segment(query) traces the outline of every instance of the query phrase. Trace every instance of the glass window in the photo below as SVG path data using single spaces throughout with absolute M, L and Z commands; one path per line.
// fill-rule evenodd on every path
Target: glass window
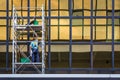
M 114 45 L 115 54 L 114 57 L 114 62 L 115 60 L 114 64 L 115 62 L 115 68 L 120 68 L 120 64 L 119 66 L 120 60 L 120 45 L 116 44 L 118 45 Z
M 68 68 L 69 66 L 69 45 L 51 45 L 51 67 L 54 68 Z
M 112 0 L 107 0 L 108 4 L 107 2 L 108 8 L 108 10 L 112 10 Z
M 90 45 L 72 45 L 72 67 L 75 68 L 90 68 Z
M 59 10 L 60 16 L 69 16 L 69 12 L 68 11 L 64 11 L 60 10 L 60 12 Z
M 51 19 L 51 25 L 58 25 L 58 19 Z
M 0 19 L 0 23 L 2 23 L 0 25 L 5 25 L 4 28 L 6 25 L 6 19 Z
M 89 9 L 90 11 L 90 8 L 91 0 L 83 0 L 84 2 L 84 9 Z
M 95 19 L 96 21 L 96 23 L 94 24 L 99 25 L 106 25 L 106 19 Z
M 111 45 L 93 45 L 93 64 L 94 68 L 112 68 L 112 61 L 111 63 L 112 59 L 112 55 L 111 51 L 112 51 Z
M 82 30 L 82 26 L 72 26 L 72 40 L 81 40 L 83 35 L 84 35 Z
M 59 25 L 69 25 L 69 19 L 60 19 L 59 21 Z
M 120 26 L 114 26 L 114 39 L 116 42 L 120 41 Z
M 107 0 L 95 0 L 97 1 L 95 6 L 97 10 L 98 9 L 102 9 L 105 10 L 106 8 L 106 4 L 107 6 L 106 1 Z M 108 1 L 109 1 L 110 0 L 108 0 Z M 101 6 L 101 4 L 102 4 L 102 5 Z
M 91 12 L 89 11 L 84 10 L 84 16 L 90 16 L 91 14 Z
M 61 40 L 69 40 L 69 35 L 70 37 L 69 32 L 70 34 L 69 30 L 70 32 L 69 26 L 60 26 L 60 30 L 59 28 L 60 32 L 59 30 L 60 34 L 59 32 L 60 36 L 59 36 Z
M 1 5 L 0 10 L 6 10 L 6 0 L 0 0 L 0 7 Z
M 51 11 L 51 16 L 58 16 L 58 11 Z
M 106 16 L 106 11 L 96 11 L 95 16 Z
M 1 11 L 0 13 L 0 17 L 6 17 L 6 12 Z
M 58 9 L 58 0 L 51 0 L 51 9 Z
M 58 0 L 60 1 L 59 5 L 60 3 L 60 10 L 63 9 L 68 10 L 68 0 Z
M 115 10 L 119 10 L 120 8 L 120 0 L 114 0 L 115 4 L 114 3 L 115 9 Z
M 90 26 L 84 26 L 84 40 L 90 40 Z
M 94 32 L 94 34 L 95 38 L 94 36 L 95 40 L 106 40 L 106 26 L 96 26 L 96 29 L 94 26 L 94 31 L 93 29 Z M 102 34 L 102 35 L 101 36 L 101 34 Z
M 78 9 L 82 9 L 82 5 L 85 5 L 81 3 L 84 1 L 82 0 L 73 0 L 73 4 L 74 2 L 73 7 L 74 10 Z
M 73 16 L 83 16 L 84 14 L 84 12 L 80 10 L 73 10 Z
M 0 30 L 0 40 L 6 40 L 6 27 L 4 26 L 2 27 L 1 25 Z
M 58 26 L 51 26 L 51 40 L 58 40 L 58 35 L 59 37 L 58 32 Z
M 81 25 L 85 25 L 83 23 L 83 19 L 72 19 L 72 25 L 74 26 L 77 25 L 75 26 Z

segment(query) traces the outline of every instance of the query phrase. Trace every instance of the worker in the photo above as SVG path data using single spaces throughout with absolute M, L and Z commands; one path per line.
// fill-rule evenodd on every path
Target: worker
M 35 34 L 34 36 L 33 34 L 33 41 L 31 41 L 30 46 L 30 55 L 32 58 L 32 62 L 39 62 L 40 60 L 39 56 L 40 58 L 39 54 L 38 49 L 38 37 L 36 33 Z

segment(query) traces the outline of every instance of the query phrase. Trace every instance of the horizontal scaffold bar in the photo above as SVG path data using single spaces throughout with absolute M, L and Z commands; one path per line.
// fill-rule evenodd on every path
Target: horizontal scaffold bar
M 38 31 L 42 30 L 42 26 L 40 25 L 17 25 L 13 28 L 16 28 L 18 30 L 32 30 L 30 29 L 37 31 Z
M 32 62 L 22 63 L 17 62 L 19 63 L 15 63 L 16 65 L 19 64 L 17 65 L 22 64 L 29 65 L 30 64 L 39 65 L 43 63 L 41 62 L 34 62 L 36 63 Z
M 15 41 L 18 43 L 27 43 L 32 41 Z M 37 41 L 40 43 L 42 41 Z

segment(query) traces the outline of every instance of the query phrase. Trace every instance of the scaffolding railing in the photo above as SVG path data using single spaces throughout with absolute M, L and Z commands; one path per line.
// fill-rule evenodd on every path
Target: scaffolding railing
M 16 9 L 13 5 L 13 16 L 12 14 L 13 18 L 12 23 L 13 23 L 12 32 L 12 40 L 13 38 L 12 45 L 12 73 L 15 74 L 23 72 L 25 67 L 30 66 L 34 68 L 38 73 L 43 74 L 45 73 L 45 16 L 44 7 L 43 4 L 41 8 L 39 8 L 41 13 L 42 13 L 42 21 L 41 25 L 37 24 L 39 25 L 35 25 L 25 24 L 27 25 L 23 24 L 18 24 L 18 20 L 17 16 L 18 18 L 17 7 Z M 26 41 L 19 39 L 20 33 L 21 35 L 20 31 L 22 32 L 26 31 L 30 31 L 34 34 L 37 34 L 36 30 L 40 32 L 41 32 L 41 40 L 38 39 L 38 42 L 42 44 L 38 46 L 40 47 L 39 48 L 41 48 L 41 56 L 42 54 L 41 59 L 41 61 L 39 62 L 32 62 L 30 58 L 31 56 L 26 54 L 22 49 L 25 47 L 23 45 L 22 48 L 18 45 L 21 43 L 25 43 L 24 42 L 30 43 L 32 41 L 30 40 L 31 41 Z M 17 58 L 19 58 L 18 55 L 20 55 L 25 58 L 27 59 L 24 61 L 25 62 L 21 62 L 18 60 L 21 60 Z M 30 62 L 27 62 L 25 61 L 28 60 L 28 58 Z M 28 8 L 30 8 L 29 6 Z M 24 21 L 23 19 L 22 21 Z M 38 36 L 40 36 L 39 34 Z M 40 49 L 39 50 L 40 53 Z M 27 52 L 29 52 L 28 50 Z M 23 67 L 24 65 L 24 69 Z

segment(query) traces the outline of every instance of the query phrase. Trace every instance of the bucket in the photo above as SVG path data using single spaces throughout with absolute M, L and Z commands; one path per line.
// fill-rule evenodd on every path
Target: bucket
M 20 59 L 21 64 L 22 63 L 26 63 L 30 62 L 30 59 L 28 58 L 24 58 L 24 57 Z
M 39 23 L 36 19 L 33 24 L 36 25 L 40 24 Z

